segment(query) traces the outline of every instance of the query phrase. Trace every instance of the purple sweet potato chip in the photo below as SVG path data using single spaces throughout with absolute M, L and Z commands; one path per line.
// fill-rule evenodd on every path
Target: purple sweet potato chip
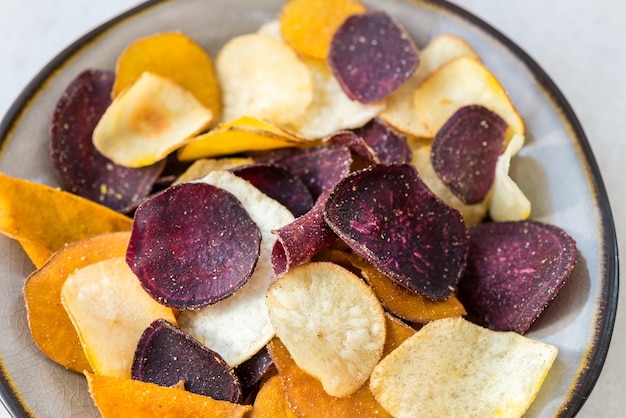
M 381 162 L 373 148 L 363 138 L 352 131 L 345 130 L 343 131 L 338 131 L 326 139 L 330 144 L 343 145 L 347 147 L 356 154 L 373 164 L 377 164 Z
M 244 390 L 249 390 L 255 386 L 261 381 L 263 377 L 272 367 L 274 365 L 273 360 L 266 346 L 250 358 L 236 367 L 235 371 Z
M 470 245 L 466 270 L 459 283 L 459 297 L 468 311 L 480 325 L 499 331 L 513 331 L 524 334 L 548 304 L 557 294 L 572 273 L 577 261 L 576 243 L 566 232 L 556 226 L 534 221 L 521 221 L 519 222 L 485 223 L 470 229 Z
M 415 168 L 409 164 L 375 165 L 353 173 L 338 183 L 330 194 L 325 206 L 325 221 L 353 251 L 366 259 L 380 271 L 405 288 L 434 300 L 442 300 L 451 296 L 464 270 L 469 243 L 468 232 L 462 217 L 458 211 L 448 206 L 430 191 L 420 178 Z
M 409 163 L 412 159 L 412 152 L 407 140 L 406 136 L 400 134 L 384 122 L 379 118 L 374 118 L 363 126 L 353 131 L 366 142 L 373 150 L 379 162 L 383 164 L 402 163 Z
M 102 204 L 112 209 L 120 211 L 137 203 L 150 192 L 155 181 L 163 170 L 164 162 L 141 168 L 130 168 L 117 165 L 98 152 L 93 145 L 92 133 L 99 120 L 111 102 L 110 94 L 115 75 L 111 71 L 87 70 L 80 74 L 71 82 L 58 101 L 54 110 L 49 130 L 51 159 L 62 189 Z
M 284 168 L 275 165 L 267 164 L 254 164 L 230 169 L 234 174 L 246 180 L 270 197 L 282 204 L 293 213 L 295 217 L 301 216 L 312 208 L 314 203 L 309 191 L 302 181 L 297 177 Z
M 185 390 L 194 393 L 208 396 L 214 399 L 237 403 L 241 401 L 242 389 L 238 378 L 233 369 L 224 361 L 220 355 L 202 344 L 193 337 L 163 319 L 157 319 L 143 332 L 137 347 L 131 369 L 131 375 L 133 379 L 168 387 L 183 381 Z
M 332 38 L 328 58 L 330 68 L 348 97 L 363 103 L 370 103 L 378 101 L 384 98 L 412 75 L 419 63 L 418 50 L 409 36 L 401 26 L 385 12 L 379 11 L 373 11 L 366 13 L 349 16 L 337 30 Z
M 169 188 L 141 204 L 135 213 L 130 241 L 126 256 L 127 262 L 140 281 L 145 290 L 157 301 L 172 308 L 193 309 L 215 303 L 231 295 L 247 281 L 254 269 L 259 256 L 261 236 L 259 229 L 236 197 L 224 190 L 205 183 L 183 183 Z
M 483 201 L 494 182 L 496 163 L 504 148 L 504 139 L 508 124 L 500 116 L 485 107 L 478 105 L 463 106 L 451 116 L 436 134 L 432 144 L 431 153 L 431 159 L 433 167 L 437 175 L 450 189 L 457 197 L 467 204 L 474 204 Z

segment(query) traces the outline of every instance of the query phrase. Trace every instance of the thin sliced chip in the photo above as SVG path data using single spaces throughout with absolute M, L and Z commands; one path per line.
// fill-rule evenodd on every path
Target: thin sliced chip
M 425 124 L 433 133 L 437 132 L 456 110 L 465 105 L 477 104 L 486 107 L 504 119 L 509 127 L 505 139 L 506 144 L 514 134 L 524 134 L 524 124 L 522 119 L 501 84 L 485 65 L 475 58 L 469 57 L 460 57 L 450 61 L 435 71 L 427 77 L 414 94 L 414 105 Z
M 366 6 L 355 0 L 289 0 L 283 5 L 280 15 L 280 33 L 283 39 L 293 48 L 300 53 L 321 60 L 326 60 L 330 48 L 331 40 L 335 32 L 346 19 L 352 15 L 367 12 Z
M 354 393 L 362 386 L 381 357 L 385 339 L 385 319 L 383 310 L 371 289 L 350 271 L 332 263 L 312 262 L 294 268 L 270 286 L 266 301 L 271 319 L 277 335 L 285 345 L 300 368 L 319 379 L 328 395 L 344 397 Z
M 370 380 L 370 387 L 379 403 L 391 414 L 399 418 L 422 416 L 427 417 L 460 416 L 492 417 L 496 416 L 521 417 L 526 411 L 539 390 L 557 355 L 557 347 L 540 342 L 531 340 L 514 333 L 498 333 L 480 327 L 460 318 L 443 319 L 429 323 L 390 354 L 376 366 Z
M 232 168 L 253 164 L 254 162 L 253 158 L 235 157 L 230 158 L 212 159 L 200 159 L 195 161 L 188 167 L 186 171 L 175 180 L 172 185 L 174 185 L 202 178 L 213 171 L 222 170 L 228 170 Z
M 235 371 L 243 388 L 244 392 L 250 392 L 254 390 L 255 386 L 261 382 L 272 370 L 275 371 L 273 361 L 268 351 L 267 346 L 266 346 L 256 353 L 250 358 L 236 367 Z
M 171 79 L 192 93 L 206 107 L 211 110 L 215 121 L 219 118 L 221 110 L 221 94 L 212 60 L 206 51 L 191 38 L 180 32 L 165 32 L 136 40 L 127 46 L 117 59 L 116 68 L 116 78 L 112 94 L 113 98 L 121 95 L 124 90 L 133 83 L 146 71 L 154 72 Z
M 355 133 L 364 140 L 373 151 L 378 162 L 383 164 L 402 163 L 407 163 L 411 162 L 412 156 L 412 151 L 408 144 L 407 138 L 403 135 L 398 133 L 379 118 L 374 118 L 362 127 L 354 130 Z
M 534 221 L 486 223 L 470 229 L 470 246 L 466 271 L 459 284 L 459 296 L 468 310 L 482 326 L 498 331 L 515 331 L 521 334 L 525 333 L 549 303 L 558 293 L 572 273 L 577 261 L 576 244 L 572 237 L 559 227 Z
M 431 192 L 419 177 L 414 167 L 408 164 L 393 165 L 376 165 L 354 172 L 337 184 L 326 201 L 325 220 L 340 238 L 356 253 L 360 255 L 402 287 L 425 296 L 433 300 L 441 300 L 450 298 L 464 269 L 469 243 L 467 229 L 459 212 L 448 206 Z
M 223 95 L 223 120 L 227 122 L 242 116 L 250 116 L 266 120 L 279 125 L 287 125 L 301 118 L 312 100 L 313 88 L 311 76 L 306 66 L 293 50 L 283 43 L 271 37 L 260 34 L 248 34 L 233 38 L 223 46 L 216 59 L 216 67 Z
M 208 126 L 214 117 L 210 109 L 206 108 L 187 90 L 168 78 L 155 73 L 145 72 L 111 103 L 93 131 L 93 143 L 97 150 L 116 163 L 128 167 L 140 167 L 150 165 L 165 158 L 170 153 L 185 143 L 188 139 Z
M 138 342 L 145 328 L 157 318 L 163 318 L 171 322 L 176 323 L 172 310 L 157 303 L 143 290 L 122 256 L 103 260 L 76 270 L 68 276 L 61 289 L 61 301 L 77 331 L 86 356 L 95 374 L 119 377 L 130 378 L 133 359 Z
M 180 309 L 195 309 L 212 304 L 229 297 L 245 284 L 254 271 L 260 252 L 261 234 L 256 224 L 236 197 L 224 190 L 209 184 L 195 182 L 180 184 L 169 188 L 140 205 L 135 214 L 132 233 L 127 254 L 127 262 L 138 278 L 146 292 L 163 305 Z
M 270 321 L 265 303 L 265 296 L 268 286 L 275 280 L 270 261 L 271 253 L 276 237 L 270 232 L 291 222 L 294 218 L 289 210 L 257 189 L 245 180 L 225 171 L 214 171 L 199 181 L 221 188 L 234 195 L 240 200 L 252 219 L 259 227 L 262 236 L 260 256 L 255 269 L 247 283 L 232 296 L 213 305 L 195 311 L 187 310 L 183 311 L 178 318 L 181 329 L 193 335 L 210 348 L 220 354 L 233 368 L 251 357 L 265 346 L 275 334 Z
M 20 245 L 28 257 L 35 267 L 35 268 L 39 268 L 43 266 L 53 254 L 53 252 L 38 243 L 26 241 L 18 241 Z
M 90 373 L 86 373 L 90 393 L 103 418 L 130 417 L 159 418 L 166 417 L 189 418 L 205 417 L 224 418 L 242 418 L 253 409 L 250 405 L 240 405 L 224 401 L 221 401 L 175 388 L 158 386 L 154 384 L 128 379 L 95 375 Z
M 50 255 L 67 244 L 82 239 L 108 232 L 126 231 L 131 229 L 132 219 L 94 202 L 54 188 L 25 180 L 14 178 L 0 173 L 0 233 L 28 245 L 32 244 L 39 255 L 39 260 L 34 260 L 36 266 L 40 266 L 46 249 Z
M 75 328 L 61 302 L 61 289 L 68 275 L 75 270 L 105 259 L 124 256 L 130 236 L 130 232 L 118 232 L 99 235 L 69 244 L 54 254 L 47 263 L 27 277 L 23 291 L 29 327 L 34 341 L 43 353 L 52 360 L 73 371 L 81 373 L 85 370 L 92 371 L 91 366 L 86 358 Z
M 276 373 L 266 381 L 261 387 L 255 399 L 253 409 L 250 418 L 297 418 L 298 416 L 291 408 L 285 394 L 281 379 Z
M 412 40 L 401 25 L 383 11 L 373 11 L 348 17 L 334 33 L 328 55 L 328 63 L 343 89 L 349 97 L 362 103 L 372 103 L 383 99 L 403 83 L 413 74 L 419 63 L 418 51 Z

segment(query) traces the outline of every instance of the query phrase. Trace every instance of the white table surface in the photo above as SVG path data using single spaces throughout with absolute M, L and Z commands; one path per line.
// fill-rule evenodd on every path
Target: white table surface
M 582 123 L 602 172 L 611 202 L 616 224 L 619 242 L 626 242 L 626 197 L 623 184 L 626 174 L 626 71 L 626 27 L 622 26 L 626 18 L 626 3 L 612 0 L 510 0 L 503 2 L 492 0 L 465 0 L 456 2 L 485 20 L 509 37 L 535 59 L 556 83 L 570 103 Z M 94 2 L 82 0 L 0 0 L 0 116 L 4 114 L 22 89 L 41 68 L 62 49 L 82 34 L 120 12 L 140 3 L 135 0 L 111 0 Z M 626 308 L 622 302 L 617 315 L 617 321 L 609 355 L 597 385 L 578 416 L 585 417 L 620 417 L 625 415 L 623 398 L 626 385 L 626 364 L 622 349 L 626 344 Z M 0 418 L 10 417 L 0 404 Z

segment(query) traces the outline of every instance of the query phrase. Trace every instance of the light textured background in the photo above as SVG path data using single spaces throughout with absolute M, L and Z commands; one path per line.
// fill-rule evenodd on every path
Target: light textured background
M 622 24 L 626 19 L 626 3 L 612 0 L 509 0 L 505 2 L 493 0 L 464 0 L 456 2 L 485 20 L 509 37 L 534 58 L 557 84 L 574 109 L 584 128 L 601 168 L 612 206 L 620 243 L 626 242 L 626 197 L 623 184 L 626 174 L 626 86 L 624 79 L 626 72 L 626 29 Z M 94 2 L 82 0 L 0 0 L 0 117 L 4 114 L 31 78 L 54 56 L 82 34 L 120 12 L 140 3 L 134 0 L 111 0 Z M 623 389 L 626 385 L 626 367 L 622 347 L 626 346 L 626 307 L 621 303 L 612 343 L 608 358 L 596 388 L 580 413 L 580 417 L 623 417 Z M 0 406 L 0 418 L 9 417 L 8 413 Z

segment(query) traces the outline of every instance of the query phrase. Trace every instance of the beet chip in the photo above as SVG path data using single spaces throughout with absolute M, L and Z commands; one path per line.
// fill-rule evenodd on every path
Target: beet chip
M 354 130 L 355 133 L 362 138 L 373 150 L 379 162 L 383 164 L 400 163 L 411 163 L 412 153 L 405 136 L 398 133 L 379 118 L 374 118 L 362 127 Z
M 190 335 L 185 333 L 165 320 L 157 318 L 143 333 L 138 344 L 131 370 L 132 379 L 168 387 L 173 386 L 183 381 L 184 389 L 190 392 L 207 396 L 217 400 L 222 400 L 236 403 L 241 401 L 241 385 L 235 373 L 219 354 L 208 348 Z
M 215 303 L 231 295 L 247 281 L 254 269 L 259 256 L 261 236 L 258 226 L 254 223 L 238 199 L 224 190 L 208 184 L 198 183 L 183 183 L 169 188 L 140 205 L 135 214 L 132 232 L 127 254 L 127 262 L 148 293 L 159 302 L 170 307 L 182 309 L 194 309 Z
M 470 229 L 470 246 L 466 271 L 459 283 L 459 297 L 469 313 L 475 317 L 479 324 L 496 331 L 513 331 L 524 334 L 548 304 L 557 294 L 571 274 L 577 261 L 576 242 L 565 232 L 556 226 L 533 221 L 520 221 L 482 224 Z
M 504 150 L 504 140 L 508 125 L 499 115 L 480 105 L 470 105 L 462 107 L 453 114 L 436 134 L 431 149 L 431 159 L 433 167 L 438 176 L 450 189 L 457 197 L 467 204 L 474 204 L 483 201 L 492 186 L 495 176 L 495 169 L 498 158 Z
M 442 300 L 451 296 L 464 269 L 469 243 L 467 228 L 459 212 L 448 206 L 431 192 L 419 177 L 415 168 L 408 164 L 376 165 L 353 173 L 337 184 L 329 196 L 325 208 L 325 218 L 327 223 L 343 241 L 380 271 L 405 288 L 434 300 Z
M 130 168 L 117 165 L 98 152 L 93 145 L 92 133 L 100 118 L 111 102 L 111 91 L 115 76 L 113 72 L 96 70 L 86 70 L 76 77 L 65 90 L 56 105 L 49 130 L 51 159 L 60 182 L 62 189 L 104 205 L 118 211 L 135 204 L 148 194 L 164 166 L 162 162 L 151 166 L 140 168 Z
M 362 103 L 372 103 L 382 99 L 398 87 L 412 75 L 419 63 L 419 58 L 416 46 L 402 27 L 383 11 L 373 11 L 366 13 L 353 15 L 346 19 L 333 36 L 328 57 L 328 62 L 331 69 L 347 96 Z

